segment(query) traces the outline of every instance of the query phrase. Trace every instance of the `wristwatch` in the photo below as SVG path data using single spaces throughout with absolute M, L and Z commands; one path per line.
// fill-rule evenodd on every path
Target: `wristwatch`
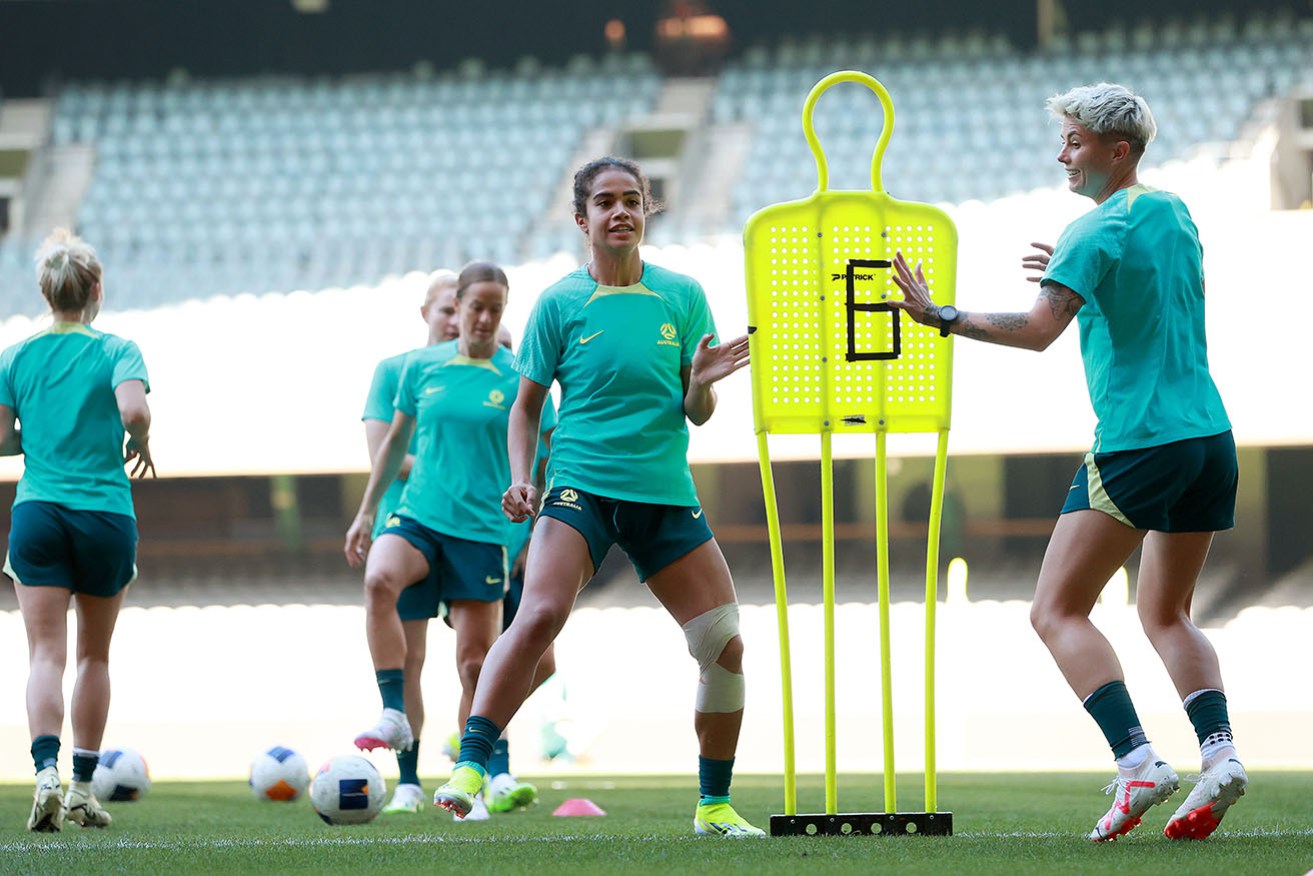
M 938 306 L 937 313 L 940 324 L 940 331 L 941 337 L 947 337 L 951 332 L 951 325 L 959 319 L 959 311 L 951 305 Z

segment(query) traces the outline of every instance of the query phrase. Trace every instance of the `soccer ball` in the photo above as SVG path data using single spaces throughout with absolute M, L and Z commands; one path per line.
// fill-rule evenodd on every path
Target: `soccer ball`
M 328 760 L 313 778 L 310 789 L 311 804 L 322 820 L 330 824 L 362 824 L 373 820 L 382 808 L 386 792 L 385 780 L 371 762 L 358 755 L 342 755 Z
M 128 748 L 102 750 L 92 780 L 92 791 L 100 801 L 124 802 L 137 800 L 149 791 L 151 784 L 148 766 L 143 757 L 135 750 Z
M 250 770 L 249 784 L 255 796 L 263 800 L 291 802 L 304 794 L 309 784 L 308 770 L 305 759 L 295 751 L 281 746 L 275 746 L 257 755 L 252 764 Z

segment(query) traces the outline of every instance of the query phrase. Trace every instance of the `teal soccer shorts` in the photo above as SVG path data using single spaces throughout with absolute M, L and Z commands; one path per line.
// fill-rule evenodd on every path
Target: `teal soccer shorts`
M 5 574 L 27 586 L 59 586 L 80 594 L 99 597 L 113 597 L 136 578 L 137 525 L 133 517 L 119 513 L 70 509 L 56 503 L 33 500 L 15 505 L 12 510 L 8 553 L 4 567 Z
M 431 619 L 439 616 L 441 604 L 464 600 L 490 602 L 502 600 L 506 592 L 507 570 L 505 548 L 501 545 L 473 541 L 437 532 L 407 517 L 393 516 L 382 533 L 401 537 L 423 554 L 428 562 L 430 571 L 426 578 L 407 587 L 398 598 L 398 611 L 402 621 Z
M 1213 532 L 1233 528 L 1239 469 L 1231 431 L 1210 437 L 1190 439 L 1148 448 L 1110 453 L 1086 453 L 1085 463 L 1077 472 L 1061 513 L 1089 509 L 1099 510 L 1136 529 L 1165 532 Z
M 577 530 L 587 542 L 595 573 L 612 544 L 618 544 L 631 560 L 641 580 L 645 581 L 678 559 L 713 538 L 701 507 L 670 506 L 610 499 L 568 487 L 551 489 L 543 501 L 539 516 L 557 519 Z

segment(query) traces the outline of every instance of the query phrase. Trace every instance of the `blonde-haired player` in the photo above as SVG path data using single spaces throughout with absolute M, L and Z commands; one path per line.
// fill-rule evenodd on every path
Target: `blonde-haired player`
M 109 646 L 126 588 L 136 575 L 137 527 L 126 462 L 133 463 L 132 476 L 155 475 L 149 440 L 148 377 L 140 352 L 135 343 L 91 328 L 104 300 L 103 269 L 91 245 L 59 228 L 37 249 L 37 279 L 54 321 L 51 327 L 0 352 L 0 452 L 24 455 L 24 470 L 14 502 L 4 572 L 13 582 L 28 637 L 30 664 L 26 703 L 37 779 L 29 831 L 58 832 L 66 818 L 84 827 L 107 827 L 112 819 L 90 790 L 110 701 Z M 72 695 L 73 781 L 64 797 L 57 765 L 64 712 L 62 680 L 67 660 L 67 614 L 71 603 L 77 613 L 77 678 Z

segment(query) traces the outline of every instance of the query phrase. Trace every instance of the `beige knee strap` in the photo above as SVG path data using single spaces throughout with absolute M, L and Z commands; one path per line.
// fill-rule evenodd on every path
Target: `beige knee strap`
M 739 634 L 738 604 L 730 603 L 713 609 L 694 618 L 683 626 L 690 653 L 698 662 L 700 672 L 696 711 L 707 713 L 727 713 L 742 710 L 745 701 L 744 678 L 742 674 L 729 671 L 716 663 L 728 643 Z

